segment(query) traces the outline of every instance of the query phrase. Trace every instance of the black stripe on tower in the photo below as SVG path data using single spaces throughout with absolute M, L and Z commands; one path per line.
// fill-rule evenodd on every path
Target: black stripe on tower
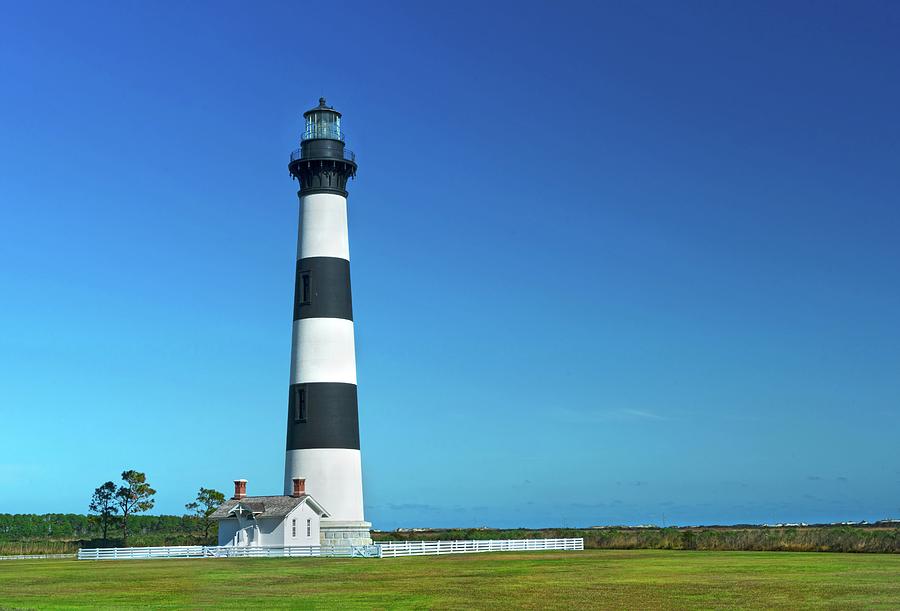
M 287 450 L 322 448 L 335 448 L 360 449 L 356 385 L 347 383 L 304 383 L 291 385 L 290 390 L 287 435 Z
M 350 278 L 350 265 L 348 260 L 336 257 L 307 257 L 297 261 L 295 285 L 294 320 L 309 318 L 337 318 L 353 320 Z

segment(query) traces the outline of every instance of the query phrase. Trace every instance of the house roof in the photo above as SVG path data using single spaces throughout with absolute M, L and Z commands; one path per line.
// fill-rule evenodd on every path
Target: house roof
M 298 506 L 305 502 L 315 511 L 325 518 L 329 515 L 323 507 L 309 495 L 304 494 L 297 497 L 291 496 L 247 496 L 240 500 L 230 499 L 221 504 L 210 517 L 214 519 L 224 519 L 231 518 L 237 512 L 251 513 L 256 518 L 285 517 Z

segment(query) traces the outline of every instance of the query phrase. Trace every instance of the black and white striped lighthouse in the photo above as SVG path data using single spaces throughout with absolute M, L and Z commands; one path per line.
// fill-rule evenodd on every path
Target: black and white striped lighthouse
M 300 215 L 295 287 L 285 474 L 285 494 L 290 495 L 294 478 L 305 478 L 307 492 L 320 502 L 331 516 L 321 522 L 322 544 L 370 544 L 369 523 L 364 521 L 357 395 L 354 329 L 351 293 L 347 211 L 347 181 L 356 174 L 355 156 L 345 146 L 340 113 L 327 105 L 321 97 L 318 106 L 304 113 L 305 127 L 299 148 L 290 156 L 289 173 L 299 181 Z

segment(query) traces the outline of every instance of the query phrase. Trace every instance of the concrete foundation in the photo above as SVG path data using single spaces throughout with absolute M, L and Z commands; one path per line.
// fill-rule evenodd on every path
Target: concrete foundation
M 320 523 L 320 544 L 323 546 L 355 546 L 372 545 L 372 541 L 370 531 L 372 523 L 359 521 L 339 521 L 324 519 Z

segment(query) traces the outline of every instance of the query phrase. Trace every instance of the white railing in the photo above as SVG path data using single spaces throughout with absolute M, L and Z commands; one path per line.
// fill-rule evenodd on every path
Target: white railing
M 532 539 L 510 540 L 476 540 L 454 541 L 401 541 L 379 542 L 380 556 L 385 558 L 390 557 L 424 555 L 434 555 L 464 553 L 512 551 L 560 550 L 567 551 L 582 551 L 584 547 L 584 538 L 569 538 L 567 539 Z
M 249 557 L 378 557 L 377 546 L 271 546 L 263 547 L 187 546 L 159 546 L 157 547 L 102 548 L 78 549 L 77 559 L 81 560 L 153 559 L 182 558 L 216 558 Z
M 54 559 L 73 558 L 77 555 L 73 553 L 66 553 L 64 554 L 32 554 L 8 555 L 0 556 L 0 561 L 7 560 L 24 560 L 47 559 Z
M 563 539 L 479 540 L 451 541 L 388 541 L 366 546 L 273 546 L 261 547 L 201 546 L 175 546 L 79 549 L 77 555 L 78 560 L 106 560 L 129 559 L 266 557 L 389 557 L 487 552 L 555 550 L 568 551 L 580 551 L 584 549 L 583 537 Z
M 377 546 L 370 545 L 368 546 L 297 546 L 275 547 L 207 547 L 211 557 L 334 557 L 379 557 Z

